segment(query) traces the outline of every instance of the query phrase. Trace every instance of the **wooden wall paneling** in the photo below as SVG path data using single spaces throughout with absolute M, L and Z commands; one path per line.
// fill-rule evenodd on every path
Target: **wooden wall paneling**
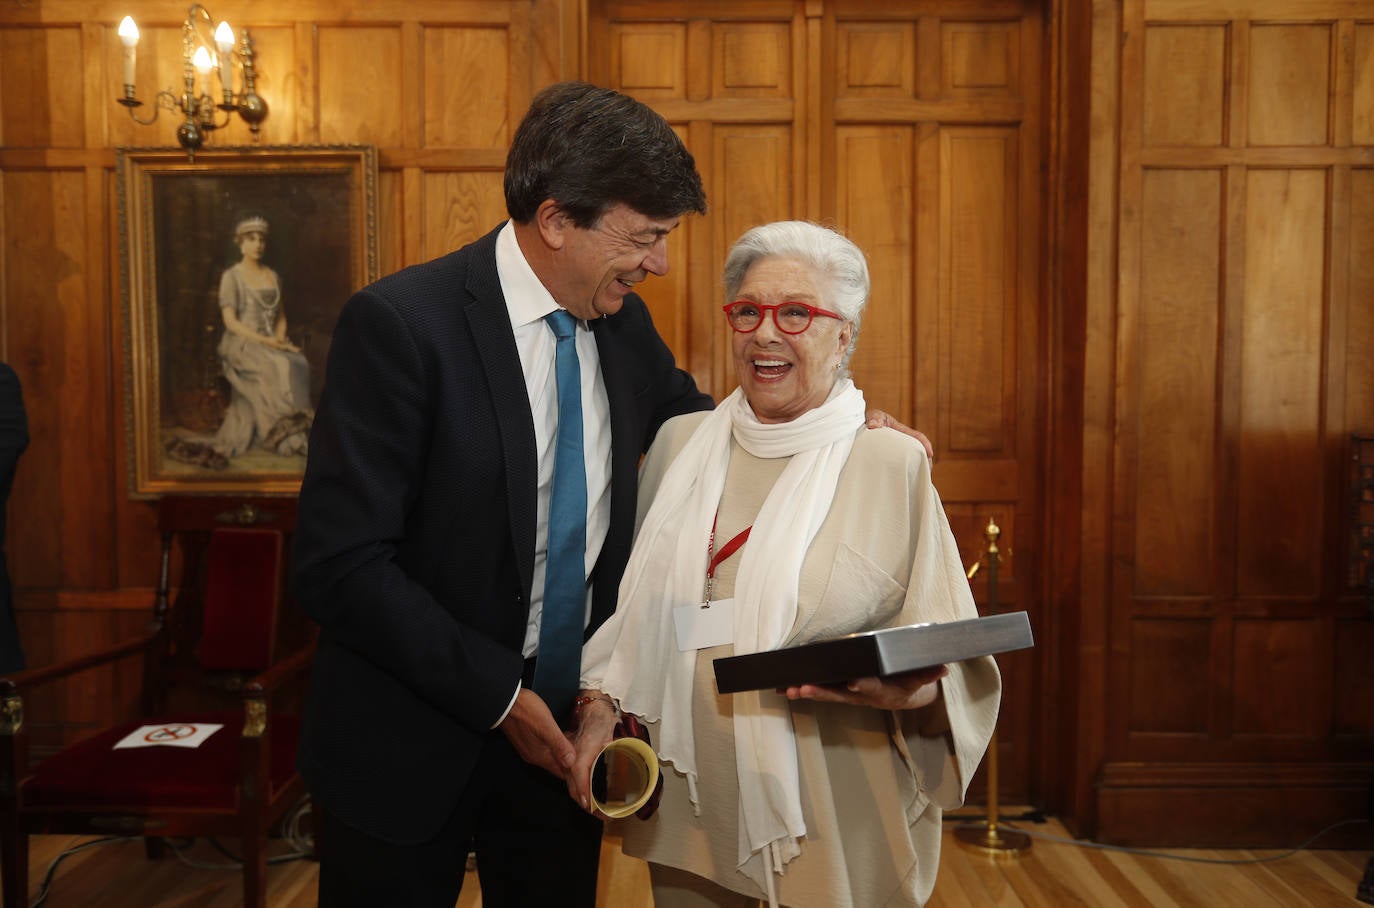
M 1313 709 L 1314 704 L 1332 703 L 1329 670 L 1332 645 L 1320 619 L 1315 616 L 1285 618 L 1267 617 L 1239 618 L 1235 621 L 1233 686 L 1236 693 L 1232 729 L 1237 745 L 1253 754 L 1256 746 L 1274 738 L 1313 740 L 1324 734 L 1331 717 L 1328 709 Z
M 794 83 L 803 94 L 798 100 L 797 108 L 802 140 L 798 142 L 794 168 L 801 177 L 797 186 L 799 194 L 797 216 L 814 218 L 822 209 L 823 187 L 834 184 L 834 174 L 828 170 L 834 166 L 822 152 L 825 135 L 821 125 L 831 120 L 833 110 L 824 63 L 831 55 L 829 44 L 833 29 L 826 27 L 824 3 L 807 3 L 805 20 L 794 21 L 794 41 L 798 51 L 794 56 Z
M 1204 745 L 1211 731 L 1211 703 L 1208 689 L 1199 690 L 1197 677 L 1200 670 L 1211 663 L 1213 621 L 1207 613 L 1176 616 L 1137 616 L 1130 621 L 1130 696 L 1125 709 L 1126 734 L 1133 740 L 1168 734 L 1172 743 L 1190 749 Z
M 751 22 L 716 21 L 712 23 L 710 97 L 790 99 L 794 98 L 791 21 Z
M 1003 341 L 1009 382 L 1004 396 L 1009 444 L 1014 446 L 1016 478 L 1014 507 L 995 500 L 985 506 L 1011 515 L 1017 522 L 1008 540 L 1004 572 L 1012 584 L 1007 609 L 1025 609 L 1036 617 L 1042 640 L 1051 627 L 1042 581 L 1048 548 L 1043 517 L 1047 503 L 1044 466 L 1047 453 L 1049 345 L 1047 308 L 1050 304 L 1044 279 L 1049 249 L 1045 246 L 1046 231 L 1055 208 L 1047 173 L 1050 100 L 1045 76 L 1049 23 L 1044 4 L 1024 4 L 1014 42 L 1007 50 L 1012 74 L 1006 92 L 1016 94 L 1025 114 L 1009 137 L 1013 154 L 1008 161 L 1008 179 L 1015 179 L 1016 193 L 1007 200 L 1008 215 L 1015 226 L 1005 252 L 1012 291 L 1007 300 L 1008 337 Z M 1021 652 L 1004 661 L 1018 692 L 1011 697 L 1004 735 L 999 735 L 1000 763 L 1015 770 L 1000 786 L 1003 796 L 1037 804 L 1047 803 L 1040 776 L 1044 765 L 1058 765 L 1058 754 L 1047 758 L 1040 735 L 1046 722 L 1046 683 L 1047 652 Z M 983 88 L 993 98 L 1004 95 L 1002 87 Z
M 1332 30 L 1329 24 L 1296 24 L 1252 23 L 1250 27 L 1250 60 L 1248 85 L 1250 96 L 1249 144 L 1257 146 L 1326 145 L 1330 135 L 1330 95 Z
M 687 251 L 691 244 L 691 233 L 698 225 L 696 216 L 689 216 L 668 236 L 667 243 L 669 270 L 667 274 L 653 277 L 640 286 L 639 291 L 648 305 L 657 330 L 671 349 L 678 351 L 689 351 L 693 349 L 693 340 L 690 329 L 692 321 L 691 276 Z M 712 317 L 708 302 L 695 319 L 717 328 L 719 320 Z M 691 140 L 687 130 L 680 127 L 676 130 L 685 143 Z
M 0 30 L 0 143 L 7 147 L 51 147 L 80 148 L 83 143 L 83 107 L 72 103 L 62 88 L 69 84 L 68 78 L 72 61 L 81 60 L 82 33 L 79 28 L 6 27 Z
M 1333 675 L 1342 681 L 1336 685 L 1334 703 L 1331 718 L 1331 732 L 1339 740 L 1343 738 L 1357 748 L 1374 733 L 1374 714 L 1368 707 L 1374 700 L 1374 660 L 1369 659 L 1369 653 L 1374 651 L 1374 624 L 1365 617 L 1339 618 L 1335 623 L 1335 657 L 1333 661 Z
M 1348 325 L 1351 303 L 1349 287 L 1353 269 L 1351 259 L 1351 167 L 1335 166 L 1328 171 L 1327 230 L 1323 267 L 1326 301 L 1320 358 L 1322 404 L 1319 436 L 1322 477 L 1322 506 L 1317 513 L 1322 529 L 1319 601 L 1335 602 L 1346 591 L 1347 518 L 1350 512 L 1348 484 L 1349 429 L 1346 424 Z M 1334 632 L 1333 615 L 1322 614 L 1326 632 Z M 1335 108 L 1342 108 L 1338 98 Z
M 34 515 L 34 519 L 14 521 L 25 531 L 11 533 L 10 564 L 15 586 L 59 587 L 69 583 L 88 583 L 102 573 L 94 564 L 102 536 L 91 539 L 80 509 L 83 502 L 66 497 L 72 483 L 83 484 L 77 473 L 90 454 L 82 443 L 87 436 L 82 424 L 102 409 L 82 394 L 82 370 L 92 369 L 90 339 L 83 330 L 86 289 L 82 269 L 86 261 L 85 180 L 82 171 L 9 171 L 3 172 L 4 229 L 6 273 L 4 284 L 8 356 L 23 385 L 31 445 L 21 462 L 23 482 L 16 482 L 11 498 L 15 515 Z
M 1351 144 L 1351 139 L 1354 127 L 1354 106 L 1356 22 L 1348 19 L 1341 19 L 1334 23 L 1332 29 L 1333 50 L 1330 70 L 1333 84 L 1331 103 L 1331 144 L 1338 148 L 1348 148 Z
M 428 26 L 423 33 L 423 133 L 419 144 L 425 147 L 439 146 L 506 149 L 514 127 L 509 116 L 508 101 L 510 97 L 509 76 L 513 58 L 511 29 L 497 27 L 459 26 Z
M 300 144 L 319 144 L 319 71 L 315 23 L 308 21 L 297 21 L 294 26 L 293 56 L 294 68 L 291 74 L 291 84 L 295 86 L 295 97 L 291 103 L 295 115 L 293 123 L 286 127 L 293 133 Z M 270 111 L 268 119 L 273 119 Z
M 1246 291 L 1242 357 L 1241 416 L 1244 439 L 1239 466 L 1238 595 L 1247 596 L 1282 594 L 1311 596 L 1319 592 L 1322 536 L 1314 501 L 1322 501 L 1320 445 L 1321 359 L 1325 288 L 1324 272 L 1326 225 L 1327 174 L 1316 170 L 1252 170 L 1248 176 L 1246 232 Z
M 670 254 L 681 254 L 674 264 L 670 258 L 670 266 L 678 269 L 687 279 L 686 302 L 689 318 L 685 334 L 686 350 L 673 346 L 679 364 L 693 373 L 700 387 L 719 401 L 732 386 L 716 364 L 723 363 L 730 330 L 716 314 L 724 303 L 720 275 L 720 264 L 715 257 L 717 206 L 716 196 L 710 194 L 714 181 L 709 160 L 704 162 L 698 153 L 697 164 L 708 192 L 708 214 L 688 218 L 685 227 L 674 232 L 686 231 L 683 245 L 670 247 Z M 685 127 L 688 149 L 708 149 L 715 147 L 714 124 L 708 121 L 693 121 Z
M 1345 411 L 1339 419 L 1346 432 L 1374 433 L 1374 361 L 1368 353 L 1374 349 L 1374 299 L 1374 168 L 1355 168 L 1349 176 L 1348 278 L 1346 285 L 1346 311 L 1345 340 L 1346 350 Z
M 1225 25 L 1204 25 L 1153 25 L 1146 31 L 1143 120 L 1143 140 L 1150 145 L 1221 146 L 1225 133 L 1226 37 Z
M 870 269 L 871 297 L 863 318 L 851 370 L 869 405 L 884 409 L 907 422 L 913 418 L 912 378 L 915 368 L 913 285 L 914 265 L 914 200 L 917 194 L 913 130 L 905 125 L 884 126 L 842 126 L 835 129 L 836 225 L 864 251 Z M 882 181 L 872 179 L 874 174 L 883 174 Z
M 711 228 L 715 239 L 711 259 L 715 264 L 715 295 L 720 298 L 719 273 L 730 247 L 747 229 L 760 224 L 791 217 L 793 211 L 792 130 L 790 124 L 764 124 L 756 125 L 716 124 L 713 128 L 709 164 L 712 177 L 707 190 L 712 201 Z M 737 385 L 728 343 L 722 343 L 711 373 L 712 394 L 720 399 Z M 717 308 L 712 318 L 723 339 L 727 330 Z
M 1353 26 L 1353 51 L 1351 63 L 1351 106 L 1352 114 L 1351 143 L 1358 145 L 1374 145 L 1374 23 L 1360 22 Z
M 1112 381 L 1115 389 L 1111 532 L 1108 548 L 1112 562 L 1109 641 L 1110 657 L 1108 702 L 1116 704 L 1108 719 L 1107 760 L 1124 759 L 1129 752 L 1129 711 L 1120 707 L 1131 702 L 1133 593 L 1132 550 L 1137 501 L 1138 445 L 1140 430 L 1138 389 L 1140 305 L 1142 262 L 1143 173 L 1140 161 L 1143 141 L 1143 117 L 1145 21 L 1142 0 L 1124 0 L 1121 24 L 1121 70 L 1119 151 L 1117 284 L 1114 341 L 1117 354 Z
M 107 295 L 96 299 L 108 299 L 109 349 L 111 358 L 110 387 L 107 396 L 109 417 L 105 424 L 111 458 L 111 472 L 105 478 L 115 506 L 108 545 L 112 545 L 116 588 L 153 588 L 157 582 L 160 551 L 160 537 L 156 529 L 157 511 L 155 502 L 129 499 L 130 457 L 126 402 L 127 380 L 124 351 L 126 339 L 124 267 L 120 257 L 118 218 L 118 176 L 114 167 L 104 170 L 104 215 L 99 222 L 104 231 L 104 254 Z
M 939 194 L 941 199 L 940 240 L 942 244 L 940 310 L 942 406 L 951 454 L 976 457 L 1015 457 L 1015 435 L 1008 431 L 1016 422 L 1015 328 L 1017 323 L 1016 271 L 1019 246 L 1017 145 L 1014 131 L 1000 127 L 962 127 L 942 129 Z
M 428 170 L 422 176 L 422 209 L 419 213 L 423 232 L 420 260 L 425 261 L 445 254 L 481 237 L 500 224 L 506 215 L 502 174 L 496 171 L 450 171 Z
M 403 106 L 399 104 L 395 88 L 403 85 L 404 58 L 401 28 L 392 26 L 318 25 L 316 38 L 318 81 L 319 135 L 323 144 L 360 143 L 394 147 L 404 145 Z M 392 86 L 392 91 L 379 90 L 378 86 Z
M 1074 804 L 1080 741 L 1096 735 L 1096 728 L 1083 731 L 1079 717 L 1086 695 L 1082 689 L 1080 660 L 1084 500 L 1085 337 L 1088 311 L 1090 188 L 1091 182 L 1093 27 L 1091 3 L 1055 1 L 1048 5 L 1045 76 L 1047 217 L 1045 223 L 1043 289 L 1045 324 L 1046 403 L 1044 421 L 1043 517 L 1034 531 L 1043 539 L 1039 591 L 1043 607 L 1042 627 L 1056 628 L 1054 634 L 1040 634 L 1036 657 L 1042 672 L 1041 692 L 1057 691 L 1056 708 L 1042 711 L 1037 730 L 1029 737 L 1031 778 L 1044 804 L 1051 806 L 1074 827 L 1082 826 Z
M 1182 596 L 1206 597 L 1212 595 L 1214 486 L 1212 469 L 1216 418 L 1217 352 L 1223 189 L 1219 170 L 1176 171 L 1151 170 L 1144 173 L 1141 256 L 1139 453 L 1135 494 L 1137 516 L 1134 533 L 1134 592 L 1137 597 Z
M 935 462 L 946 466 L 949 460 L 949 433 L 942 407 L 940 305 L 944 279 L 941 235 L 942 203 L 937 176 L 940 172 L 943 144 L 939 123 L 923 122 L 914 126 L 914 229 L 913 324 L 912 425 L 931 427 L 927 432 L 935 449 Z M 942 468 L 941 485 L 949 493 L 946 471 Z

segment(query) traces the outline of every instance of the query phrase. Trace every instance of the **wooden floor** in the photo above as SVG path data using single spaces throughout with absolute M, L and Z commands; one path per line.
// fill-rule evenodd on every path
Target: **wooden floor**
M 1019 860 L 991 860 L 959 846 L 953 839 L 954 822 L 947 822 L 939 878 L 929 908 L 1031 908 L 1123 906 L 1130 908 L 1271 908 L 1296 908 L 1364 905 L 1353 897 L 1371 852 L 1308 850 L 1273 862 L 1229 865 L 1182 862 L 1035 839 L 1032 848 Z M 233 870 L 192 868 L 170 856 L 150 863 L 137 841 L 99 845 L 71 856 L 60 865 L 44 908 L 231 908 L 241 903 L 240 876 Z M 601 908 L 648 908 L 652 904 L 645 865 L 620 855 L 618 841 L 608 836 L 601 860 Z M 307 860 L 275 865 L 269 871 L 269 902 L 275 908 L 305 908 L 316 904 L 317 866 Z M 35 896 L 52 859 L 71 844 L 86 840 L 65 836 L 43 836 L 31 840 L 30 890 Z M 1274 855 L 1279 852 L 1194 850 L 1170 852 L 1204 858 L 1238 860 Z M 221 864 L 228 860 L 206 842 L 195 843 L 186 856 L 197 863 Z M 1046 835 L 1068 837 L 1062 825 L 1052 819 L 1042 823 L 1020 822 L 1018 827 Z M 458 908 L 480 908 L 481 902 L 475 878 L 470 874 Z

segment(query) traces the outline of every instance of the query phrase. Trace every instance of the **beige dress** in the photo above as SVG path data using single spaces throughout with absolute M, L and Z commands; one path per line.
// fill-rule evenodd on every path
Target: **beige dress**
M 921 711 L 899 712 L 798 700 L 791 705 L 807 834 L 797 856 L 777 879 L 779 903 L 793 908 L 864 908 L 923 905 L 931 892 L 938 863 L 942 809 L 958 806 L 994 728 L 1000 697 L 1000 676 L 991 657 L 950 666 L 939 702 Z M 916 441 L 892 430 L 860 430 L 840 479 L 832 506 L 809 551 L 800 578 L 798 612 L 789 645 L 879 627 L 977 616 L 952 535 L 930 480 L 928 461 Z M 668 766 L 661 809 L 648 822 L 630 818 L 619 824 L 627 854 L 694 873 L 738 893 L 764 898 L 761 886 L 738 868 L 738 791 L 731 696 L 715 693 L 712 660 L 734 652 L 728 644 L 699 652 L 693 701 L 700 814 L 694 813 L 684 777 Z M 730 463 L 717 521 L 718 546 L 751 524 L 787 460 L 754 458 L 732 441 Z M 669 464 L 704 416 L 696 413 L 665 423 L 643 465 L 639 498 L 641 521 Z M 741 557 L 767 557 L 746 546 L 717 569 L 714 599 L 730 598 Z

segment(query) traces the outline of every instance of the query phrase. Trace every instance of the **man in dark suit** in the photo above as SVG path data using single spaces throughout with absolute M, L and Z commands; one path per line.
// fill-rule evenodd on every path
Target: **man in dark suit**
M 570 704 L 549 705 L 529 687 L 537 667 L 558 394 L 554 380 L 555 339 L 543 317 L 561 308 L 575 317 L 586 454 L 586 632 L 610 615 L 632 539 L 637 461 L 666 418 L 713 406 L 663 343 L 633 285 L 668 268 L 665 238 L 685 214 L 705 212 L 705 196 L 691 155 L 663 118 L 625 95 L 579 83 L 562 83 L 539 93 L 513 139 L 504 180 L 511 221 L 457 252 L 391 275 L 353 295 L 340 314 L 312 436 L 293 549 L 295 596 L 321 628 L 297 760 L 313 795 L 321 848 L 321 904 L 453 906 L 462 883 L 465 854 L 475 850 L 485 906 L 594 905 L 601 825 L 569 799 L 563 775 L 574 754 L 560 727 Z
M 20 382 L 14 370 L 7 364 L 0 362 L 0 675 L 17 672 L 25 668 L 25 659 L 20 644 L 13 606 L 11 581 L 8 573 L 5 551 L 7 505 L 19 459 L 29 442 L 26 416 Z

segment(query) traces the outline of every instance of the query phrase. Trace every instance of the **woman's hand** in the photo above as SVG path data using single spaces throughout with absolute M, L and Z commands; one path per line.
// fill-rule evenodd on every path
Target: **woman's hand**
M 613 738 L 619 715 L 609 696 L 599 691 L 583 691 L 582 695 L 597 698 L 582 704 L 578 712 L 578 725 L 568 736 L 575 750 L 574 760 L 565 775 L 570 796 L 589 813 L 595 812 L 591 802 L 591 777 L 594 764 L 603 749 Z
M 870 677 L 853 680 L 845 684 L 829 685 L 804 685 L 789 687 L 781 691 L 789 700 L 808 699 L 824 702 L 844 703 L 887 710 L 919 709 L 935 702 L 940 696 L 940 680 L 948 674 L 948 668 L 942 665 L 889 676 L 885 678 Z
M 300 348 L 292 343 L 288 339 L 278 337 L 274 335 L 270 336 L 258 335 L 257 338 L 264 344 L 273 348 L 289 352 L 299 352 Z

